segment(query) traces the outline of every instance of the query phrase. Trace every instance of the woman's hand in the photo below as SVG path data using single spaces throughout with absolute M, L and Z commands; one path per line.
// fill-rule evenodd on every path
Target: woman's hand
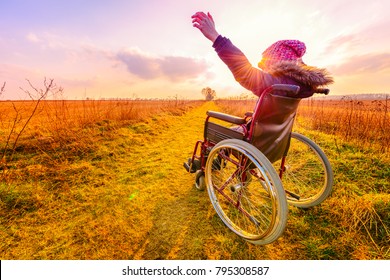
M 193 26 L 199 29 L 205 37 L 214 43 L 214 42 L 217 38 L 219 35 L 215 28 L 215 24 L 213 19 L 210 13 L 207 13 L 207 15 L 203 12 L 196 12 L 192 17 L 193 21 L 192 19 Z

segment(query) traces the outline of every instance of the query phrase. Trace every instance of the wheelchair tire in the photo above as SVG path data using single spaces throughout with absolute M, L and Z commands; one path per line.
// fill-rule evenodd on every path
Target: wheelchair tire
M 195 186 L 197 190 L 201 191 L 205 190 L 206 187 L 205 180 L 204 172 L 202 170 L 198 170 L 197 172 L 196 170 L 195 182 Z
M 308 138 L 300 134 L 293 132 L 291 137 L 291 141 L 285 164 L 285 169 L 282 175 L 282 179 L 283 187 L 288 191 L 286 194 L 288 203 L 300 208 L 307 208 L 315 206 L 324 201 L 331 194 L 333 183 L 333 174 L 330 162 L 320 147 Z M 280 161 L 274 163 L 275 168 L 280 168 Z M 290 191 L 293 195 L 289 194 Z
M 288 208 L 286 200 L 286 196 L 279 177 L 269 160 L 256 148 L 252 145 L 241 140 L 233 139 L 228 139 L 220 142 L 210 151 L 205 169 L 205 176 L 208 193 L 212 204 L 217 213 L 226 226 L 235 233 L 249 242 L 256 244 L 267 244 L 276 240 L 284 231 L 287 220 Z

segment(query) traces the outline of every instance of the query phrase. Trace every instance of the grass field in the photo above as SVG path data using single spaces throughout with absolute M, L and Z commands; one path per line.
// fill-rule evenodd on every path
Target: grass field
M 78 105 L 56 101 L 59 103 L 43 103 L 38 115 L 33 118 L 13 149 L 13 144 L 30 111 L 19 109 L 19 115 L 26 111 L 24 117 L 15 118 L 15 109 L 8 103 L 8 119 L 4 113 L 1 120 L 1 151 L 3 156 L 0 169 L 0 259 L 284 259 L 390 259 L 390 159 L 388 150 L 378 150 L 375 145 L 361 147 L 352 139 L 344 139 L 342 135 L 325 133 L 311 128 L 304 116 L 297 122 L 296 130 L 312 138 L 324 149 L 332 164 L 335 176 L 334 192 L 321 205 L 308 210 L 301 210 L 290 206 L 287 228 L 283 236 L 274 243 L 264 246 L 258 246 L 247 243 L 227 229 L 214 211 L 206 193 L 195 189 L 193 175 L 185 172 L 182 164 L 191 154 L 196 140 L 202 138 L 206 110 L 225 110 L 227 106 L 217 102 L 202 102 L 186 104 L 172 104 L 137 118 L 126 117 L 114 108 L 127 112 L 136 111 L 132 104 L 117 103 L 105 110 L 98 101 L 87 107 L 79 101 Z M 16 119 L 19 125 L 11 132 Z M 43 108 L 52 108 L 50 113 Z

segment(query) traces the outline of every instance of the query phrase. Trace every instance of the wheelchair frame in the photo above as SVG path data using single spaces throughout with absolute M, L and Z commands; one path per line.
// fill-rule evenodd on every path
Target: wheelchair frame
M 262 114 L 261 107 L 266 96 L 270 94 L 282 94 L 288 98 L 292 98 L 299 92 L 300 87 L 295 85 L 277 84 L 266 89 L 259 98 L 253 113 L 246 113 L 244 117 L 238 117 L 218 112 L 208 111 L 205 122 L 204 135 L 204 140 L 197 141 L 191 158 L 188 163 L 184 163 L 185 169 L 191 173 L 196 173 L 195 184 L 199 191 L 207 187 L 210 199 L 217 213 L 225 224 L 234 232 L 248 241 L 257 244 L 267 244 L 276 240 L 283 232 L 286 225 L 288 208 L 287 203 L 303 208 L 311 207 L 319 204 L 331 193 L 333 182 L 333 173 L 329 162 L 323 151 L 311 140 L 302 135 L 292 132 L 292 127 L 296 113 L 293 109 L 291 124 L 287 129 L 288 134 L 284 149 L 278 153 L 283 156 L 269 160 L 259 149 L 252 145 L 256 128 L 256 122 Z M 306 166 L 300 162 L 295 165 L 299 168 L 290 167 L 288 161 L 294 162 L 309 157 L 317 163 L 313 174 L 321 173 L 318 187 L 312 178 L 307 178 L 308 183 L 302 184 L 301 179 L 305 176 Z M 235 125 L 234 129 L 209 121 L 212 118 Z M 329 89 L 318 89 L 316 93 L 329 94 Z M 287 161 L 289 153 L 295 154 Z M 215 163 L 222 160 L 225 165 Z M 294 190 L 287 189 L 286 185 Z M 263 205 L 268 206 L 262 210 Z M 301 100 L 295 99 L 297 103 Z

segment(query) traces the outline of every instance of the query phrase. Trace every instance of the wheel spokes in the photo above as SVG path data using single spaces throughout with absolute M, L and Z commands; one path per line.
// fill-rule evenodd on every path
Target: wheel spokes
M 235 154 L 231 151 L 218 153 L 218 157 L 226 161 L 225 165 L 220 164 L 218 170 L 214 170 L 217 179 L 213 181 L 213 187 L 226 201 L 227 207 L 232 209 L 228 211 L 231 215 L 230 219 L 236 217 L 234 224 L 246 224 L 245 228 L 250 229 L 260 235 L 265 233 L 268 227 L 262 230 L 261 225 L 269 225 L 273 223 L 269 217 L 272 213 L 272 207 L 267 206 L 267 202 L 259 206 L 256 199 L 267 200 L 271 199 L 269 194 L 261 181 L 261 180 L 265 180 L 258 170 L 250 169 L 254 164 L 249 158 L 241 154 L 239 155 Z M 247 191 L 247 186 L 251 184 L 256 185 L 256 181 L 260 183 L 260 188 L 264 190 L 265 194 L 254 195 L 252 191 Z M 240 218 L 240 213 L 253 225 L 250 225 Z M 255 177 L 255 180 L 249 177 L 251 176 Z M 257 191 L 261 191 L 258 187 Z

